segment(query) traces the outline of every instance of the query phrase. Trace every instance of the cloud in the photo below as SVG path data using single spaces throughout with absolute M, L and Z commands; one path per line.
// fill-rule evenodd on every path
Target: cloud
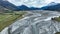
M 54 0 L 54 2 L 59 3 L 60 3 L 60 0 Z
M 7 0 L 10 2 L 16 5 L 16 6 L 25 5 L 29 7 L 33 7 L 31 6 L 36 7 L 40 7 L 45 6 L 50 3 L 53 2 L 60 2 L 60 0 Z

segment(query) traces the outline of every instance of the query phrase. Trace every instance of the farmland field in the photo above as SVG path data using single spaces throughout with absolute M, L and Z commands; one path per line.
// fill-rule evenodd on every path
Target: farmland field
M 0 31 L 1 31 L 6 27 L 12 24 L 16 19 L 21 18 L 22 18 L 22 15 L 26 14 L 23 12 L 14 12 L 12 13 L 0 13 Z

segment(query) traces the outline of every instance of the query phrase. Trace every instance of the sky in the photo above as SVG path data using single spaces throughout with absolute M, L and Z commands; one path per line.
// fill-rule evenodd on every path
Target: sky
M 16 5 L 16 6 L 25 5 L 29 7 L 39 7 L 39 8 L 47 5 L 52 2 L 59 3 L 60 3 L 60 0 L 7 0 L 10 2 Z

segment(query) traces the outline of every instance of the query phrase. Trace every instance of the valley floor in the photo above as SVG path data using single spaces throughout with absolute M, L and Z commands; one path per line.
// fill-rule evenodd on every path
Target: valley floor
M 2 12 L 4 13 L 0 13 L 0 31 L 1 31 L 6 27 L 10 25 L 16 20 L 19 18 L 19 19 L 23 17 L 21 16 L 25 14 L 25 12 L 18 12 L 6 13 Z
M 4 31 L 4 30 L 0 33 L 3 34 L 7 34 L 7 31 L 12 34 L 55 34 L 56 32 L 60 32 L 60 22 L 55 21 L 51 20 L 51 18 L 58 17 L 60 16 L 60 12 L 54 11 L 44 11 L 36 10 L 38 11 L 35 10 L 33 11 L 27 11 L 27 14 L 24 15 L 24 18 L 20 19 L 16 21 L 12 24 L 11 23 L 10 27 L 7 27 L 9 28 Z

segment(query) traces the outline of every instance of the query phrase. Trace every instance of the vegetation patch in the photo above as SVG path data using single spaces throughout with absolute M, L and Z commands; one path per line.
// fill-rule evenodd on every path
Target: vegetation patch
M 53 18 L 51 19 L 59 22 L 60 22 L 60 16 L 58 17 Z
M 0 32 L 6 27 L 12 24 L 13 23 L 15 23 L 13 22 L 19 18 L 22 18 L 22 14 L 23 15 L 27 12 L 13 12 L 9 13 L 11 12 L 6 13 L 4 12 L 5 13 L 0 13 Z
M 60 32 L 56 32 L 55 34 L 60 34 Z

